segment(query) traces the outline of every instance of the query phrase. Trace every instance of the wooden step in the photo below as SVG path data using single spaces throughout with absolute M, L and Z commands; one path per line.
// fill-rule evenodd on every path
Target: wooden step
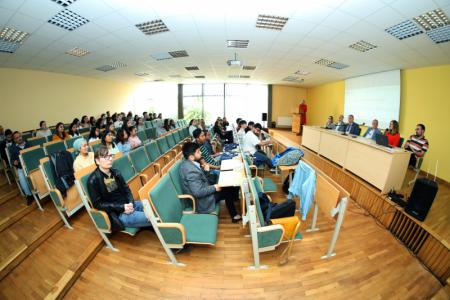
M 83 270 L 95 256 L 99 250 L 104 246 L 103 241 L 94 227 L 86 211 L 81 211 L 70 220 L 74 228 L 70 230 L 65 227 L 61 227 L 47 239 L 4 278 L 0 282 L 0 299 L 61 299 L 67 291 L 80 275 Z
M 16 185 L 12 185 L 6 184 L 0 187 L 0 205 L 4 203 L 10 199 L 20 194 L 20 193 Z
M 0 232 L 0 280 L 3 278 L 38 247 L 50 236 L 63 225 L 63 223 L 56 210 L 51 202 L 47 202 L 44 206 L 44 211 L 42 211 L 35 209 L 26 216 L 14 223 L 6 229 Z
M 26 199 L 19 194 L 17 194 L 0 205 L 0 232 L 1 232 L 31 212 L 37 209 L 36 203 L 34 202 L 29 206 L 26 205 Z

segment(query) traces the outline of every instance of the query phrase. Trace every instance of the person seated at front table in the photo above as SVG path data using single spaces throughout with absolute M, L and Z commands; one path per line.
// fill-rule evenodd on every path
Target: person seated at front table
M 335 129 L 336 125 L 334 123 L 333 116 L 329 116 L 327 120 L 327 124 L 326 122 L 325 127 L 327 129 Z
M 376 135 L 381 134 L 382 134 L 380 130 L 378 128 L 378 120 L 376 119 L 375 118 L 372 122 L 372 127 L 368 128 L 366 132 L 364 133 L 363 137 L 366 138 L 374 140 L 376 139 Z
M 354 122 L 354 117 L 351 113 L 348 117 L 348 123 L 346 127 L 345 132 L 346 134 L 355 135 L 359 135 L 360 129 L 358 124 Z
M 52 137 L 52 141 L 63 141 L 70 138 L 70 136 L 65 130 L 64 125 L 62 122 L 58 122 L 56 126 L 56 131 L 55 133 Z
M 271 172 L 275 172 L 275 170 L 271 160 L 267 156 L 262 150 L 256 149 L 258 147 L 270 144 L 271 140 L 261 141 L 259 137 L 261 134 L 262 127 L 260 123 L 256 123 L 251 131 L 247 132 L 243 140 L 243 152 L 249 152 L 255 159 L 255 163 L 258 167 L 258 165 L 265 164 L 269 167 Z
M 199 145 L 201 154 L 202 157 L 209 166 L 212 169 L 219 170 L 220 168 L 220 161 L 216 161 L 209 153 L 207 147 L 203 144 L 205 144 L 205 133 L 199 128 L 198 128 L 194 130 L 193 135 L 195 142 Z
M 338 121 L 335 125 L 335 130 L 341 132 L 345 132 L 346 128 L 346 125 L 344 121 L 344 116 L 342 115 L 340 115 L 338 119 Z
M 209 171 L 209 164 L 204 164 L 202 169 L 199 162 L 202 158 L 199 145 L 195 143 L 188 142 L 183 145 L 182 150 L 184 158 L 180 166 L 180 176 L 182 185 L 183 193 L 194 196 L 196 203 L 197 214 L 207 214 L 214 213 L 216 203 L 225 198 L 226 205 L 233 222 L 238 222 L 241 218 L 235 207 L 234 202 L 239 196 L 239 187 L 221 187 L 217 184 L 211 184 L 207 178 L 207 174 Z
M 97 166 L 96 170 L 89 176 L 87 186 L 89 195 L 93 204 L 94 208 L 104 211 L 108 214 L 112 227 L 113 232 L 122 230 L 126 227 L 147 227 L 152 225 L 145 215 L 141 201 L 135 201 L 127 184 L 119 171 L 112 168 L 113 156 L 106 146 L 100 146 L 96 151 L 94 155 L 95 163 Z
M 392 120 L 390 123 L 389 127 L 390 128 L 386 129 L 385 134 L 387 136 L 388 140 L 388 145 L 392 146 L 393 147 L 398 147 L 399 145 L 400 139 L 399 128 L 399 124 L 396 120 Z
M 80 138 L 74 141 L 73 148 L 79 153 L 75 160 L 74 161 L 73 166 L 74 172 L 76 172 L 82 169 L 94 164 L 94 154 L 93 152 L 89 152 L 89 146 L 87 141 L 84 138 Z
M 111 154 L 115 154 L 119 152 L 121 152 L 120 151 L 117 146 L 113 141 L 114 138 L 112 134 L 107 130 L 106 129 L 102 136 L 101 141 L 102 145 L 106 146 L 108 150 L 109 150 Z
M 128 140 L 128 134 L 126 130 L 122 128 L 118 130 L 116 139 L 116 143 L 118 150 L 124 154 L 129 154 L 127 153 L 131 150 L 131 146 Z
M 247 123 L 245 120 L 240 120 L 238 124 L 239 130 L 237 132 L 238 137 L 242 140 L 244 137 L 246 133 Z
M 413 153 L 410 158 L 409 165 L 413 167 L 416 167 L 417 162 L 418 158 L 423 157 L 429 148 L 429 143 L 427 139 L 426 139 L 424 135 L 425 131 L 425 125 L 421 124 L 417 124 L 416 126 L 415 135 L 411 135 L 405 145 L 405 149 L 409 151 L 414 152 Z

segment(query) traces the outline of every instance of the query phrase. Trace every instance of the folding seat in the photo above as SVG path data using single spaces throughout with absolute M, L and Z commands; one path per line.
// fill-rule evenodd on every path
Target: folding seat
M 147 128 L 153 128 L 153 123 L 150 121 L 146 121 L 144 122 L 145 128 L 149 129 Z
M 149 139 L 146 134 L 145 131 L 146 130 L 141 130 L 137 132 L 137 135 L 142 142 L 143 143 L 145 143 L 148 139 L 149 141 Z
M 74 142 L 79 139 L 81 138 L 85 138 L 82 136 L 78 136 L 80 137 L 74 137 L 69 139 L 65 141 L 66 145 L 67 150 L 68 149 L 73 148 Z
M 113 163 L 113 168 L 119 170 L 122 176 L 127 183 L 132 193 L 134 199 L 138 199 L 138 190 L 142 187 L 142 183 L 141 176 L 145 182 L 145 178 L 136 172 L 127 155 L 123 155 L 118 158 L 114 158 Z
M 168 155 L 170 158 L 170 160 L 174 158 L 176 156 L 176 152 L 173 150 L 171 150 L 168 144 L 167 139 L 166 137 L 161 137 L 157 139 L 156 138 L 156 142 L 158 147 L 163 155 Z
M 81 128 L 77 131 L 82 135 L 84 133 L 89 133 L 90 132 L 90 128 L 83 128 L 85 127 Z
M 47 142 L 47 138 L 45 137 L 32 137 L 34 138 L 30 138 L 26 141 L 31 145 L 29 146 L 43 146 L 43 144 Z
M 103 144 L 101 144 L 101 140 L 94 140 L 96 141 L 89 142 L 89 146 L 90 146 L 92 152 L 95 152 L 98 147 L 99 147 Z
M 52 141 L 44 144 L 43 146 L 46 154 L 49 156 L 54 153 L 65 150 L 67 149 L 65 144 L 64 141 Z
M 145 129 L 145 133 L 147 138 L 147 140 L 152 140 L 156 138 L 156 128 L 147 128 L 149 129 Z
M 33 132 L 31 131 L 27 131 L 29 132 L 23 132 L 22 135 L 23 140 L 27 140 L 33 137 Z
M 160 233 L 158 236 L 162 244 L 170 248 L 181 248 L 186 244 L 198 244 L 215 245 L 217 236 L 218 216 L 211 214 L 195 214 L 183 211 L 183 206 L 172 182 L 169 175 L 164 175 L 153 187 L 150 183 L 139 191 L 140 198 L 149 200 L 158 218 L 157 228 Z M 195 204 L 193 201 L 193 210 L 195 213 Z
M 76 179 L 75 183 L 83 203 L 100 235 L 104 241 L 108 248 L 114 251 L 118 251 L 111 243 L 107 235 L 107 234 L 111 234 L 111 222 L 106 212 L 94 208 L 88 192 L 87 183 L 90 175 L 94 171 L 95 167 L 88 167 L 75 173 L 75 177 Z M 139 228 L 129 227 L 125 227 L 122 232 L 134 236 L 139 230 Z
M 51 165 L 48 157 L 40 159 L 40 169 L 43 175 L 49 191 L 50 196 L 61 218 L 65 224 L 68 228 L 72 229 L 72 228 L 66 217 L 71 217 L 74 213 L 78 211 L 83 205 L 81 198 L 77 189 L 75 185 L 71 186 L 66 192 L 65 198 L 61 193 L 56 187 L 56 175 L 54 170 Z M 91 168 L 95 168 L 94 163 Z
M 272 193 L 277 191 L 277 187 L 273 180 L 271 178 L 267 177 L 259 177 L 261 181 L 262 189 L 263 187 L 263 192 L 268 193 Z M 255 177 L 258 177 L 258 170 L 263 170 L 264 166 L 260 167 L 259 168 L 254 165 L 252 160 L 250 156 L 248 155 L 244 155 L 244 158 L 250 169 L 256 170 L 255 171 Z M 252 172 L 248 173 L 251 174 L 251 173 Z
M 145 176 L 145 182 L 146 182 L 155 175 L 159 173 L 160 173 L 160 168 L 159 164 L 153 163 L 151 162 L 146 154 L 144 147 L 140 147 L 138 148 L 133 150 L 129 152 L 129 156 L 132 163 L 136 172 L 140 173 L 140 174 Z
M 157 163 L 160 167 L 161 168 L 165 166 L 171 159 L 168 155 L 163 155 L 159 149 L 155 141 L 152 141 L 144 145 L 144 148 L 146 152 L 148 158 L 150 162 Z
M 23 170 L 25 174 L 29 181 L 31 190 L 34 197 L 37 203 L 39 208 L 42 209 L 39 200 L 42 199 L 48 195 L 49 191 L 46 185 L 44 177 L 42 173 L 39 168 L 40 164 L 40 160 L 46 156 L 43 148 L 39 146 L 34 146 L 20 151 L 20 155 L 19 156 Z

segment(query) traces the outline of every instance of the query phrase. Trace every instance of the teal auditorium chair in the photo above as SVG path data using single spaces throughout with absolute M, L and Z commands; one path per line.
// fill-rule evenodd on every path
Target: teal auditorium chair
M 254 165 L 252 160 L 250 156 L 245 154 L 244 153 L 244 158 L 249 169 L 248 174 L 252 174 L 251 169 L 255 169 L 255 178 L 259 178 L 261 180 L 262 190 L 265 193 L 272 193 L 277 191 L 277 187 L 276 185 L 271 178 L 266 177 L 262 178 L 257 176 L 257 174 L 258 168 Z
M 177 144 L 173 135 L 173 133 L 168 133 L 170 134 L 166 135 L 167 145 L 168 143 L 169 148 L 172 148 Z
M 71 186 L 66 192 L 65 198 L 56 187 L 55 172 L 51 165 L 48 157 L 44 158 L 40 159 L 40 169 L 45 179 L 49 191 L 50 197 L 66 227 L 72 230 L 72 228 L 67 218 L 70 217 L 80 209 L 83 205 L 79 194 L 75 185 Z
M 145 132 L 147 139 L 148 140 L 152 140 L 156 138 L 156 128 L 147 128 L 146 130 L 145 128 Z
M 47 138 L 45 137 L 35 137 L 27 140 L 27 141 L 30 145 L 31 146 L 43 146 L 43 144 L 47 142 Z
M 142 142 L 143 143 L 145 143 L 148 139 L 149 141 L 149 139 L 146 134 L 145 131 L 146 130 L 141 130 L 137 132 L 137 135 Z
M 157 163 L 160 167 L 161 168 L 165 166 L 170 160 L 170 157 L 166 155 L 163 155 L 159 149 L 155 141 L 152 141 L 144 145 L 144 148 L 146 152 L 147 156 L 151 163 L 152 162 Z
M 145 128 L 153 128 L 153 123 L 150 121 L 146 121 L 144 122 Z
M 44 149 L 46 154 L 50 156 L 52 154 L 57 152 L 62 151 L 67 149 L 65 144 L 64 141 L 51 141 L 53 142 L 48 142 L 43 145 Z
M 40 171 L 40 160 L 46 156 L 43 148 L 39 146 L 35 146 L 20 151 L 20 155 L 19 157 L 24 172 L 28 180 L 33 196 L 36 201 L 39 208 L 42 209 L 39 200 L 47 196 L 49 192 L 44 179 L 43 175 Z
M 181 248 L 186 244 L 198 244 L 215 245 L 217 237 L 218 216 L 210 214 L 194 214 L 184 211 L 182 203 L 178 197 L 174 186 L 169 176 L 166 175 L 161 178 L 151 190 L 145 187 L 140 192 L 141 199 L 147 199 L 151 202 L 157 216 L 159 217 L 157 225 L 162 237 L 161 243 L 171 248 Z M 195 212 L 195 203 L 192 204 Z
M 157 163 L 152 163 L 146 154 L 144 147 L 140 147 L 138 148 L 133 150 L 129 152 L 129 156 L 135 170 L 143 176 L 145 181 L 146 182 L 155 175 L 159 173 L 160 173 L 160 167 Z
M 80 137 L 74 137 L 69 139 L 65 141 L 66 145 L 67 150 L 68 149 L 73 148 L 73 146 L 76 140 L 85 138 L 82 136 L 78 136 Z
M 165 136 L 157 139 L 156 140 L 157 145 L 161 153 L 169 155 L 170 159 L 172 159 L 175 157 L 176 153 L 173 152 L 169 146 L 168 141 L 167 143 L 167 139 Z
M 76 173 L 76 179 L 75 183 L 82 200 L 83 204 L 92 220 L 100 235 L 104 241 L 107 247 L 114 251 L 119 251 L 112 244 L 108 238 L 107 234 L 111 234 L 111 223 L 109 218 L 106 212 L 98 210 L 93 207 L 92 202 L 88 193 L 87 184 L 89 177 L 93 170 L 86 170 L 86 172 L 80 172 Z M 139 228 L 129 227 L 125 227 L 122 232 L 134 236 L 139 230 Z
M 134 199 L 138 199 L 139 195 L 138 193 L 139 189 L 143 186 L 142 176 L 136 172 L 134 168 L 129 159 L 128 155 L 123 155 L 118 158 L 114 159 L 112 167 L 115 169 L 119 170 L 122 176 L 127 183 L 132 193 Z M 145 183 L 145 176 L 144 181 Z

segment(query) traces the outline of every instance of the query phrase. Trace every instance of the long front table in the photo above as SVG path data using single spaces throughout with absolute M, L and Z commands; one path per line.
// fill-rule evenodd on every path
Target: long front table
M 327 158 L 363 179 L 371 184 L 381 190 L 381 193 L 386 193 L 393 189 L 397 190 L 401 189 L 406 173 L 411 153 L 401 148 L 389 148 L 377 145 L 373 140 L 361 137 L 345 136 L 334 130 L 328 130 L 312 126 L 304 126 L 302 140 L 302 145 Z

